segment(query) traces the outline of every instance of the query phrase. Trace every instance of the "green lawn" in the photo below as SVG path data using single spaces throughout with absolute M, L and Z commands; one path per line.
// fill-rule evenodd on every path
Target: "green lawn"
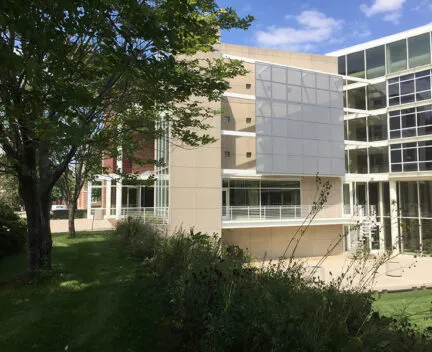
M 390 293 L 379 295 L 374 305 L 375 309 L 388 316 L 409 316 L 411 322 L 417 325 L 421 329 L 428 327 L 432 327 L 432 290 L 415 290 L 417 291 L 412 291 L 396 293 Z
M 163 329 L 159 320 L 163 309 L 160 297 L 160 290 L 153 286 L 155 281 L 144 275 L 137 262 L 127 256 L 122 249 L 113 246 L 105 233 L 79 233 L 76 239 L 68 239 L 66 235 L 54 235 L 53 266 L 59 277 L 37 287 L 26 285 L 17 280 L 25 268 L 25 256 L 10 258 L 0 263 L 0 351 L 64 351 L 67 345 L 69 351 L 122 351 L 169 350 L 162 333 Z

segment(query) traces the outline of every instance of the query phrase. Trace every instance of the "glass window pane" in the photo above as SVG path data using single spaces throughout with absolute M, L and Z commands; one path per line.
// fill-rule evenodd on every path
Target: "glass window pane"
M 398 97 L 394 97 L 396 98 L 390 98 L 389 100 L 389 104 L 390 106 L 399 105 L 400 103 L 400 98 Z
M 403 115 L 402 118 L 402 127 L 404 128 L 415 127 L 416 123 L 415 122 L 415 114 L 410 114 L 408 115 Z
M 389 97 L 396 97 L 400 95 L 399 83 L 395 83 L 397 84 L 392 84 L 388 86 L 389 92 Z
M 407 61 L 406 40 L 404 39 L 399 41 L 387 44 L 387 72 L 390 73 L 398 72 L 407 69 Z
M 425 217 L 432 218 L 432 181 L 421 181 L 419 182 L 420 190 L 420 207 L 421 217 Z M 431 234 L 431 240 L 432 238 L 432 232 Z M 432 230 L 432 228 L 429 229 Z
M 406 129 L 402 130 L 402 138 L 411 137 L 416 136 L 416 129 L 414 128 L 410 128 L 412 129 Z
M 431 99 L 431 92 L 429 91 L 424 91 L 426 92 L 417 93 L 416 96 L 416 101 L 422 101 Z
M 418 126 L 421 126 L 428 125 L 432 124 L 432 111 L 426 111 L 424 112 L 418 112 L 417 115 L 417 122 Z
M 402 165 L 400 164 L 392 164 L 391 168 L 392 172 L 402 172 Z
M 399 204 L 402 217 L 403 216 L 414 217 L 418 216 L 417 183 L 415 182 L 399 182 L 399 191 L 400 197 Z
M 361 52 L 353 53 L 347 55 L 347 65 L 348 75 L 361 78 L 365 78 L 365 68 L 364 55 L 364 51 L 359 51 Z
M 388 148 L 386 147 L 381 147 L 379 148 L 369 148 L 369 153 L 370 173 L 387 173 L 389 170 L 388 152 Z
M 427 91 L 425 90 L 430 91 L 431 89 L 430 75 L 425 77 L 417 78 L 416 81 L 416 92 Z
M 390 131 L 390 138 L 393 139 L 397 138 L 401 138 L 401 131 L 399 130 L 395 130 L 397 131 Z
M 401 243 L 403 252 L 419 252 L 420 248 L 419 220 L 415 219 L 403 218 L 400 221 L 400 225 L 402 232 L 402 239 Z
M 349 120 L 349 123 L 348 140 L 361 141 L 367 141 L 366 124 L 366 119 L 364 118 L 359 118 L 357 119 Z
M 368 125 L 369 141 L 375 141 L 386 140 L 387 138 L 387 116 L 385 115 L 381 115 L 377 116 L 372 116 L 368 117 Z
M 391 162 L 394 163 L 398 163 L 402 162 L 402 157 L 401 150 L 392 150 L 391 153 Z
M 338 57 L 338 73 L 342 75 L 346 75 L 346 65 L 345 67 L 346 57 L 344 56 L 340 56 L 342 57 Z
M 425 253 L 429 255 L 432 255 L 432 220 L 428 219 L 422 219 L 422 245 L 423 253 Z M 428 217 L 432 217 L 432 214 L 428 213 L 431 215 Z
M 367 75 L 368 79 L 376 78 L 385 75 L 385 50 L 384 45 L 377 47 L 366 50 Z
M 406 162 L 410 162 L 417 161 L 417 149 L 415 148 L 411 148 L 413 149 L 404 149 L 403 152 L 403 161 Z
M 355 150 L 351 150 L 349 155 L 350 159 L 349 172 L 351 173 L 366 174 L 368 173 L 367 162 L 367 153 L 366 149 L 357 149 Z
M 350 108 L 364 110 L 366 109 L 366 91 L 365 87 L 362 87 L 358 88 L 352 89 L 347 92 L 348 94 L 348 107 Z
M 414 93 L 415 92 L 414 87 L 414 81 L 412 80 L 408 81 L 405 81 L 400 83 L 401 95 L 410 94 Z
M 431 60 L 430 51 L 430 33 L 426 33 L 414 37 L 408 38 L 409 58 L 409 67 L 411 68 L 428 64 L 430 64 Z
M 384 108 L 386 107 L 386 87 L 385 83 L 382 83 L 368 86 L 367 89 L 368 107 L 368 110 L 372 110 Z
M 393 130 L 400 129 L 400 116 L 395 116 L 397 117 L 390 117 L 390 130 Z
M 405 104 L 410 103 L 415 101 L 415 96 L 414 94 L 410 94 L 412 95 L 401 96 L 401 104 Z

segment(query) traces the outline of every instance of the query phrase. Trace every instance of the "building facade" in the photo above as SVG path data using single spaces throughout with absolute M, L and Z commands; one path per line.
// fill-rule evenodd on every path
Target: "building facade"
M 234 78 L 220 103 L 213 103 L 212 107 L 223 112 L 212 119 L 210 133 L 218 142 L 198 148 L 182 146 L 162 138 L 145 146 L 141 152 L 166 161 L 164 167 L 140 169 L 126 161 L 116 160 L 104 161 L 110 168 L 139 174 L 141 180 L 155 174 L 154 188 L 121 181 L 115 174 L 101 176 L 88 187 L 88 216 L 92 217 L 96 209 L 102 209 L 105 217 L 118 219 L 136 215 L 165 222 L 170 233 L 181 227 L 221 235 L 224 242 L 246 248 L 256 257 L 277 258 L 284 254 L 290 255 L 292 247 L 285 251 L 308 221 L 318 199 L 316 175 L 332 186 L 327 202 L 308 227 L 295 251 L 295 256 L 319 256 L 327 253 L 338 254 L 366 245 L 373 251 L 427 252 L 432 243 L 432 175 L 431 25 L 325 55 L 318 55 L 222 44 L 211 55 L 221 58 L 241 60 L 248 72 L 245 76 Z
M 432 253 L 432 121 L 431 78 L 431 36 L 432 24 L 328 54 L 338 58 L 338 72 L 344 78 L 345 136 L 345 169 L 346 173 L 343 188 L 344 210 L 345 214 L 352 214 L 355 205 L 366 205 L 366 208 L 375 208 L 378 218 L 379 230 L 374 233 L 373 248 L 426 253 Z

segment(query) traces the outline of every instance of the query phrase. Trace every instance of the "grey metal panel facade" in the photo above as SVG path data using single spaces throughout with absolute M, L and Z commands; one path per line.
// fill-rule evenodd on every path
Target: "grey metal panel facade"
M 319 174 L 333 176 L 341 176 L 345 175 L 344 144 L 343 80 L 339 76 L 260 62 L 256 62 L 256 113 L 257 173 L 266 174 L 311 175 Z

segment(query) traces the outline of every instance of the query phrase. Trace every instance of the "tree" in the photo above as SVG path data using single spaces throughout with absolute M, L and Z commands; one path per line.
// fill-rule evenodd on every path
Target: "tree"
M 102 153 L 92 145 L 93 146 L 85 145 L 79 148 L 74 159 L 68 166 L 58 182 L 60 193 L 68 208 L 68 228 L 70 237 L 76 237 L 75 224 L 75 216 L 77 208 L 77 204 L 82 188 L 91 175 L 102 173 L 102 167 L 101 163 L 102 157 Z
M 134 140 L 129 133 L 140 133 L 142 139 L 151 139 L 160 132 L 154 122 L 162 114 L 169 121 L 171 138 L 175 138 L 187 144 L 198 145 L 213 142 L 204 130 L 208 127 L 204 119 L 213 116 L 215 112 L 199 103 L 204 100 L 217 101 L 227 88 L 225 81 L 246 72 L 239 61 L 227 62 L 221 58 L 202 60 L 193 55 L 200 53 L 210 53 L 218 42 L 220 29 L 248 29 L 253 17 L 239 18 L 232 8 L 221 11 L 214 0 L 56 0 L 14 0 L 3 2 L 0 12 L 0 143 L 7 161 L 2 171 L 12 173 L 18 178 L 19 193 L 24 203 L 28 222 L 28 267 L 30 276 L 34 276 L 42 269 L 50 269 L 52 243 L 49 222 L 52 189 L 76 155 L 81 146 L 93 144 L 113 155 L 117 154 L 121 145 L 123 154 L 134 148 Z

